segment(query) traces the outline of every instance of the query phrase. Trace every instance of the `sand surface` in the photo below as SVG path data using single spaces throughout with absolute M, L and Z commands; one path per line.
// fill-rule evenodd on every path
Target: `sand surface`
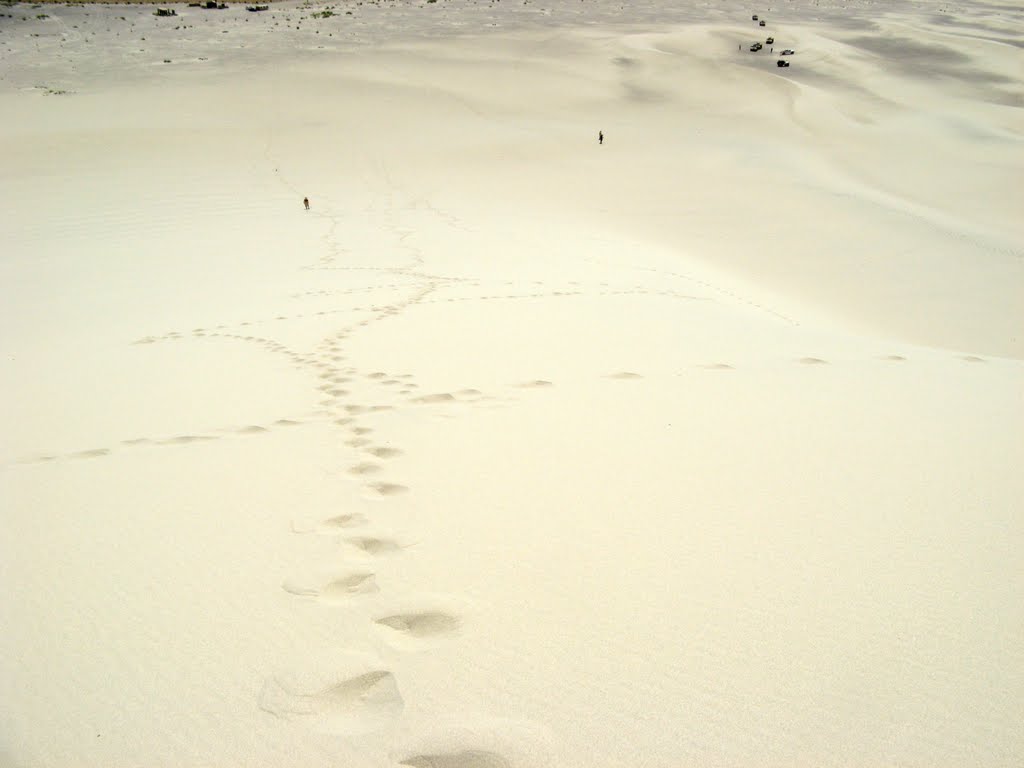
M 0 766 L 567 768 L 718 766 L 1018 766 L 1024 763 L 1024 472 L 1024 11 L 1012 3 L 786 3 L 781 7 L 692 3 L 385 1 L 210 11 L 175 4 L 177 17 L 156 18 L 150 5 L 0 6 L 0 515 Z

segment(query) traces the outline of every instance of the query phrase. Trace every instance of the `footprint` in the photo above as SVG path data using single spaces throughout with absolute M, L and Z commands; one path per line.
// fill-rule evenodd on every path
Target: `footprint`
M 451 632 L 459 628 L 460 622 L 458 618 L 449 614 L 438 611 L 427 611 L 418 613 L 398 614 L 378 619 L 374 623 L 385 626 L 409 636 L 417 638 L 427 638 Z
M 81 451 L 71 454 L 69 458 L 93 458 L 110 455 L 111 451 L 105 448 L 100 448 L 98 449 L 93 449 Z
M 312 588 L 300 586 L 288 581 L 282 583 L 282 589 L 286 592 L 290 594 L 302 597 L 316 597 L 320 594 L 319 590 Z
M 322 528 L 328 530 L 355 527 L 365 524 L 367 520 L 366 516 L 360 513 L 351 513 L 333 517 L 326 520 L 321 524 Z
M 974 355 L 968 355 L 961 358 L 965 361 L 975 363 L 982 363 L 987 361 L 985 359 Z
M 217 439 L 215 436 L 193 435 L 184 435 L 159 441 L 159 443 L 164 445 L 183 444 L 188 444 L 198 442 L 210 441 Z
M 482 397 L 483 393 L 476 389 L 470 388 L 462 389 L 455 393 L 459 397 L 471 398 L 475 398 Z
M 607 378 L 623 380 L 634 379 L 639 379 L 643 378 L 641 375 L 633 372 L 626 371 L 623 371 L 612 374 L 608 374 Z
M 734 370 L 733 366 L 728 364 L 722 363 L 715 363 L 702 366 L 703 368 L 711 370 Z
M 552 381 L 542 380 L 537 380 L 530 381 L 521 383 L 517 385 L 520 388 L 540 388 L 553 386 Z
M 367 490 L 378 496 L 385 497 L 399 495 L 408 492 L 408 487 L 398 484 L 386 482 L 370 483 L 366 487 Z
M 449 393 L 437 393 L 435 394 L 425 395 L 414 398 L 411 401 L 415 403 L 424 404 L 433 404 L 447 402 L 455 402 L 455 397 Z
M 379 590 L 373 573 L 353 573 L 353 574 L 334 580 L 324 586 L 319 595 L 321 599 L 327 602 L 342 602 L 354 595 L 373 593 Z
M 345 445 L 357 448 L 365 446 L 370 444 L 372 442 L 367 438 L 361 437 L 357 437 L 345 441 Z
M 299 425 L 300 422 L 288 419 L 279 419 L 273 423 L 277 426 L 294 426 Z
M 907 357 L 906 359 L 904 356 L 892 354 L 894 355 L 888 355 L 883 357 L 882 359 L 892 361 L 900 361 L 898 362 L 906 361 Z
M 259 706 L 261 710 L 282 719 L 304 721 L 316 730 L 345 735 L 353 735 L 380 730 L 397 718 L 403 707 L 403 701 L 392 673 L 386 670 L 375 670 L 322 687 L 310 689 L 280 677 L 273 677 L 265 683 L 259 695 Z
M 348 470 L 349 473 L 357 475 L 364 475 L 378 472 L 382 469 L 380 465 L 369 462 L 365 462 L 352 466 Z
M 346 540 L 352 545 L 368 554 L 376 556 L 390 554 L 400 551 L 401 547 L 397 542 L 391 539 L 374 537 L 354 537 Z
M 329 518 L 310 528 L 299 528 L 293 520 L 291 524 L 292 533 L 303 534 L 315 533 L 332 534 L 344 529 L 362 526 L 366 524 L 368 520 L 366 516 L 360 513 L 349 513 Z
M 396 448 L 385 446 L 376 446 L 367 449 L 368 453 L 378 458 L 385 459 L 392 458 L 401 455 L 402 451 Z
M 240 434 L 255 434 L 269 431 L 264 427 L 256 425 L 250 425 L 248 426 L 239 428 L 235 431 Z
M 823 364 L 827 364 L 827 361 L 819 358 L 813 357 L 805 357 L 801 358 L 799 362 L 810 365 Z
M 467 750 L 458 752 L 415 755 L 402 761 L 400 765 L 415 768 L 511 768 L 511 763 L 501 756 L 493 752 L 477 750 Z

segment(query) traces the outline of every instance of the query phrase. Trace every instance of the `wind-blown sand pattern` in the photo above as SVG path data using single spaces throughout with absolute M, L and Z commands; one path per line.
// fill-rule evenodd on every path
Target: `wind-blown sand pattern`
M 602 768 L 616 766 L 1018 766 L 1024 763 L 1024 585 L 1021 574 L 1024 443 L 1024 217 L 1024 11 L 1010 3 L 792 1 L 779 8 L 725 3 L 580 0 L 341 2 L 217 8 L 81 4 L 0 6 L 0 107 L 2 111 L 0 501 L 3 512 L 0 766 L 256 765 L 271 768 Z

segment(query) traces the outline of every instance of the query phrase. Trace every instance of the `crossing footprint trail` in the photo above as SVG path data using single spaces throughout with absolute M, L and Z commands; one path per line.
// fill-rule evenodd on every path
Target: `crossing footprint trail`
M 617 286 L 604 282 L 550 286 L 542 282 L 490 284 L 425 272 L 426 257 L 412 244 L 393 191 L 383 196 L 383 207 L 376 210 L 377 223 L 401 262 L 391 266 L 355 265 L 356 256 L 338 240 L 341 218 L 326 208 L 318 208 L 315 221 L 325 223 L 324 254 L 303 270 L 364 272 L 380 275 L 380 283 L 359 288 L 292 293 L 289 302 L 368 295 L 367 303 L 303 312 L 281 312 L 237 323 L 197 327 L 137 338 L 132 345 L 201 344 L 213 339 L 254 346 L 312 375 L 315 409 L 301 415 L 284 415 L 270 423 L 231 425 L 168 436 L 127 438 L 117 445 L 30 457 L 23 463 L 59 460 L 102 459 L 119 450 L 178 448 L 223 439 L 249 439 L 311 424 L 332 424 L 351 456 L 342 473 L 359 485 L 363 511 L 347 511 L 310 522 L 291 521 L 291 534 L 335 537 L 340 543 L 334 561 L 321 564 L 322 579 L 284 577 L 280 587 L 295 600 L 311 600 L 332 611 L 362 610 L 352 620 L 368 622 L 365 647 L 344 650 L 370 659 L 359 672 L 328 662 L 304 671 L 287 670 L 268 675 L 258 697 L 258 707 L 268 715 L 317 730 L 345 736 L 388 729 L 401 715 L 404 704 L 397 677 L 376 654 L 381 640 L 395 653 L 429 651 L 431 646 L 459 633 L 466 618 L 431 598 L 389 613 L 378 602 L 388 597 L 378 584 L 376 569 L 386 558 L 403 557 L 416 544 L 380 527 L 372 512 L 376 504 L 415 504 L 415 492 L 392 469 L 405 450 L 380 433 L 379 414 L 436 408 L 456 414 L 482 406 L 506 405 L 525 397 L 540 397 L 557 383 L 540 377 L 508 382 L 505 391 L 489 393 L 467 382 L 446 391 L 425 391 L 408 371 L 365 370 L 348 359 L 347 342 L 357 333 L 401 315 L 419 305 L 441 302 L 547 300 L 570 301 L 579 296 L 653 295 L 680 301 L 718 301 L 665 287 L 654 291 L 641 285 Z M 469 743 L 454 751 L 416 753 L 399 764 L 417 768 L 512 768 L 507 757 Z M 302 350 L 277 338 L 274 330 L 311 317 L 335 326 L 310 349 Z M 610 369 L 604 376 L 611 387 L 645 379 L 643 372 Z M 442 287 L 457 285 L 475 295 L 444 299 L 437 294 Z M 710 371 L 732 371 L 738 367 L 731 362 L 710 361 L 693 367 Z M 433 214 L 453 227 L 459 222 L 431 207 L 419 205 L 413 212 Z M 812 354 L 788 361 L 799 365 L 829 365 L 828 361 Z M 905 362 L 905 356 L 882 354 L 874 361 Z M 338 487 L 339 506 L 351 502 L 350 492 Z M 798 323 L 770 309 L 757 307 L 789 323 Z M 985 362 L 976 356 L 961 356 L 966 363 Z M 697 283 L 690 276 L 673 274 L 667 276 Z

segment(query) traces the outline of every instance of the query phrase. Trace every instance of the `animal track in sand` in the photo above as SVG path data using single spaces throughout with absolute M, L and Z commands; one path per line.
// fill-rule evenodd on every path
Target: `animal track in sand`
M 813 365 L 828 364 L 828 361 L 819 358 L 813 357 L 804 357 L 799 360 L 802 364 Z
M 466 750 L 457 752 L 425 754 L 415 755 L 404 760 L 398 764 L 415 768 L 511 768 L 511 763 L 501 756 L 493 752 L 477 750 Z
M 397 542 L 391 539 L 378 537 L 351 537 L 346 540 L 352 545 L 368 554 L 376 556 L 394 553 L 400 551 L 402 548 Z
M 449 614 L 438 611 L 427 611 L 423 612 L 391 615 L 375 620 L 376 624 L 384 626 L 406 635 L 417 638 L 426 638 L 448 633 L 457 629 L 461 623 L 458 618 Z
M 319 730 L 345 735 L 351 735 L 375 731 L 384 727 L 401 713 L 403 702 L 392 672 L 384 670 L 376 670 L 309 692 L 294 687 L 279 678 L 272 678 L 265 683 L 259 695 L 259 709 L 282 719 L 304 721 Z

